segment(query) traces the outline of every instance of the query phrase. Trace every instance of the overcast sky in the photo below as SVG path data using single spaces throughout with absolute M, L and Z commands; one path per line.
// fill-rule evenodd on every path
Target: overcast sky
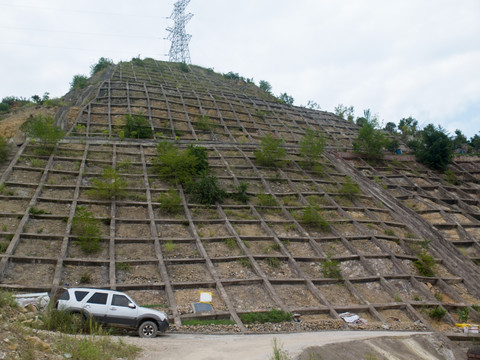
M 402 117 L 413 116 L 422 126 L 432 123 L 443 126 L 452 134 L 460 128 L 469 138 L 480 131 L 480 0 L 192 0 L 186 9 L 195 15 L 187 26 L 187 32 L 193 35 L 190 45 L 191 63 L 223 72 L 234 71 L 245 77 L 270 82 L 276 95 L 285 92 L 294 97 L 296 105 L 306 104 L 310 100 L 315 101 L 323 110 L 332 111 L 337 104 L 354 105 L 358 117 L 367 107 L 384 122 L 398 122 Z M 89 74 L 90 68 L 101 56 L 110 58 L 116 62 L 138 56 L 166 60 L 170 45 L 165 28 L 174 24 L 167 18 L 171 14 L 175 0 L 84 0 L 80 1 L 54 0 L 0 0 L 0 99 L 6 96 L 28 97 L 49 92 L 52 98 L 62 96 L 69 90 L 69 84 L 75 74 Z

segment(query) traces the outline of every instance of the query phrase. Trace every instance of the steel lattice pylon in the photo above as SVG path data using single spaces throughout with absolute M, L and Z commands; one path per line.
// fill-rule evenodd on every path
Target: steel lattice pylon
M 168 38 L 171 42 L 171 46 L 169 52 L 169 61 L 176 62 L 182 62 L 190 64 L 191 62 L 188 45 L 192 36 L 190 34 L 186 34 L 185 26 L 193 16 L 191 13 L 185 14 L 185 9 L 191 0 L 179 0 L 174 5 L 174 9 L 170 17 L 170 19 L 174 20 L 174 26 L 166 29 L 169 33 Z

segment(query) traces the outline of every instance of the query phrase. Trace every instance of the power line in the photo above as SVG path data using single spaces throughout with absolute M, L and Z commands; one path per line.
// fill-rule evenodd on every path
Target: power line
M 48 10 L 68 12 L 78 13 L 97 14 L 101 15 L 120 16 L 135 17 L 150 18 L 154 18 L 158 19 L 159 16 L 141 14 L 119 13 L 114 13 L 100 12 L 84 10 L 77 10 L 57 8 L 47 7 L 43 7 L 24 5 L 17 5 L 2 3 L 0 3 L 0 6 L 8 7 L 25 8 L 35 9 Z
M 51 32 L 55 33 L 72 34 L 84 35 L 101 36 L 111 37 L 132 38 L 136 38 L 153 39 L 158 40 L 163 38 L 150 36 L 131 35 L 111 34 L 99 33 L 77 32 L 73 31 L 55 30 L 44 29 L 26 28 L 17 27 L 5 26 L 0 25 L 0 28 L 19 30 L 34 31 Z
M 0 42 L 0 45 L 9 45 L 18 46 L 33 47 L 44 48 L 57 49 L 73 51 L 91 52 L 114 53 L 119 53 L 132 55 L 132 51 L 124 51 L 112 50 L 98 49 L 76 48 L 71 47 L 55 46 L 46 45 L 38 44 L 20 43 L 4 42 Z M 164 55 L 160 55 L 158 56 L 162 56 Z

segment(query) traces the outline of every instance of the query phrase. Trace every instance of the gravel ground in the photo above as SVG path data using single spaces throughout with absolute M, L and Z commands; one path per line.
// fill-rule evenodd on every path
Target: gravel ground
M 285 334 L 237 335 L 215 335 L 177 334 L 167 333 L 154 339 L 143 339 L 136 337 L 121 337 L 122 341 L 141 347 L 142 351 L 137 360 L 143 360 L 159 358 L 166 359 L 203 360 L 233 360 L 237 359 L 262 360 L 268 360 L 273 354 L 273 339 L 276 338 L 282 349 L 287 351 L 293 359 L 305 349 L 309 347 L 349 341 L 370 339 L 385 336 L 391 337 L 415 335 L 420 333 L 408 332 L 364 331 L 360 332 L 356 331 L 327 331 L 325 332 L 317 332 Z

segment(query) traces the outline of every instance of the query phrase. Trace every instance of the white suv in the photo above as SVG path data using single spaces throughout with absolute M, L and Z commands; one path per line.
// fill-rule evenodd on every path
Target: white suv
M 163 332 L 169 327 L 168 316 L 163 312 L 138 306 L 135 303 L 130 297 L 121 292 L 102 289 L 80 288 L 67 288 L 60 297 L 56 304 L 57 309 L 62 309 L 74 313 L 82 314 L 85 318 L 91 316 L 101 323 L 108 326 L 125 328 L 138 330 L 139 337 L 152 338 L 156 337 L 158 331 Z

